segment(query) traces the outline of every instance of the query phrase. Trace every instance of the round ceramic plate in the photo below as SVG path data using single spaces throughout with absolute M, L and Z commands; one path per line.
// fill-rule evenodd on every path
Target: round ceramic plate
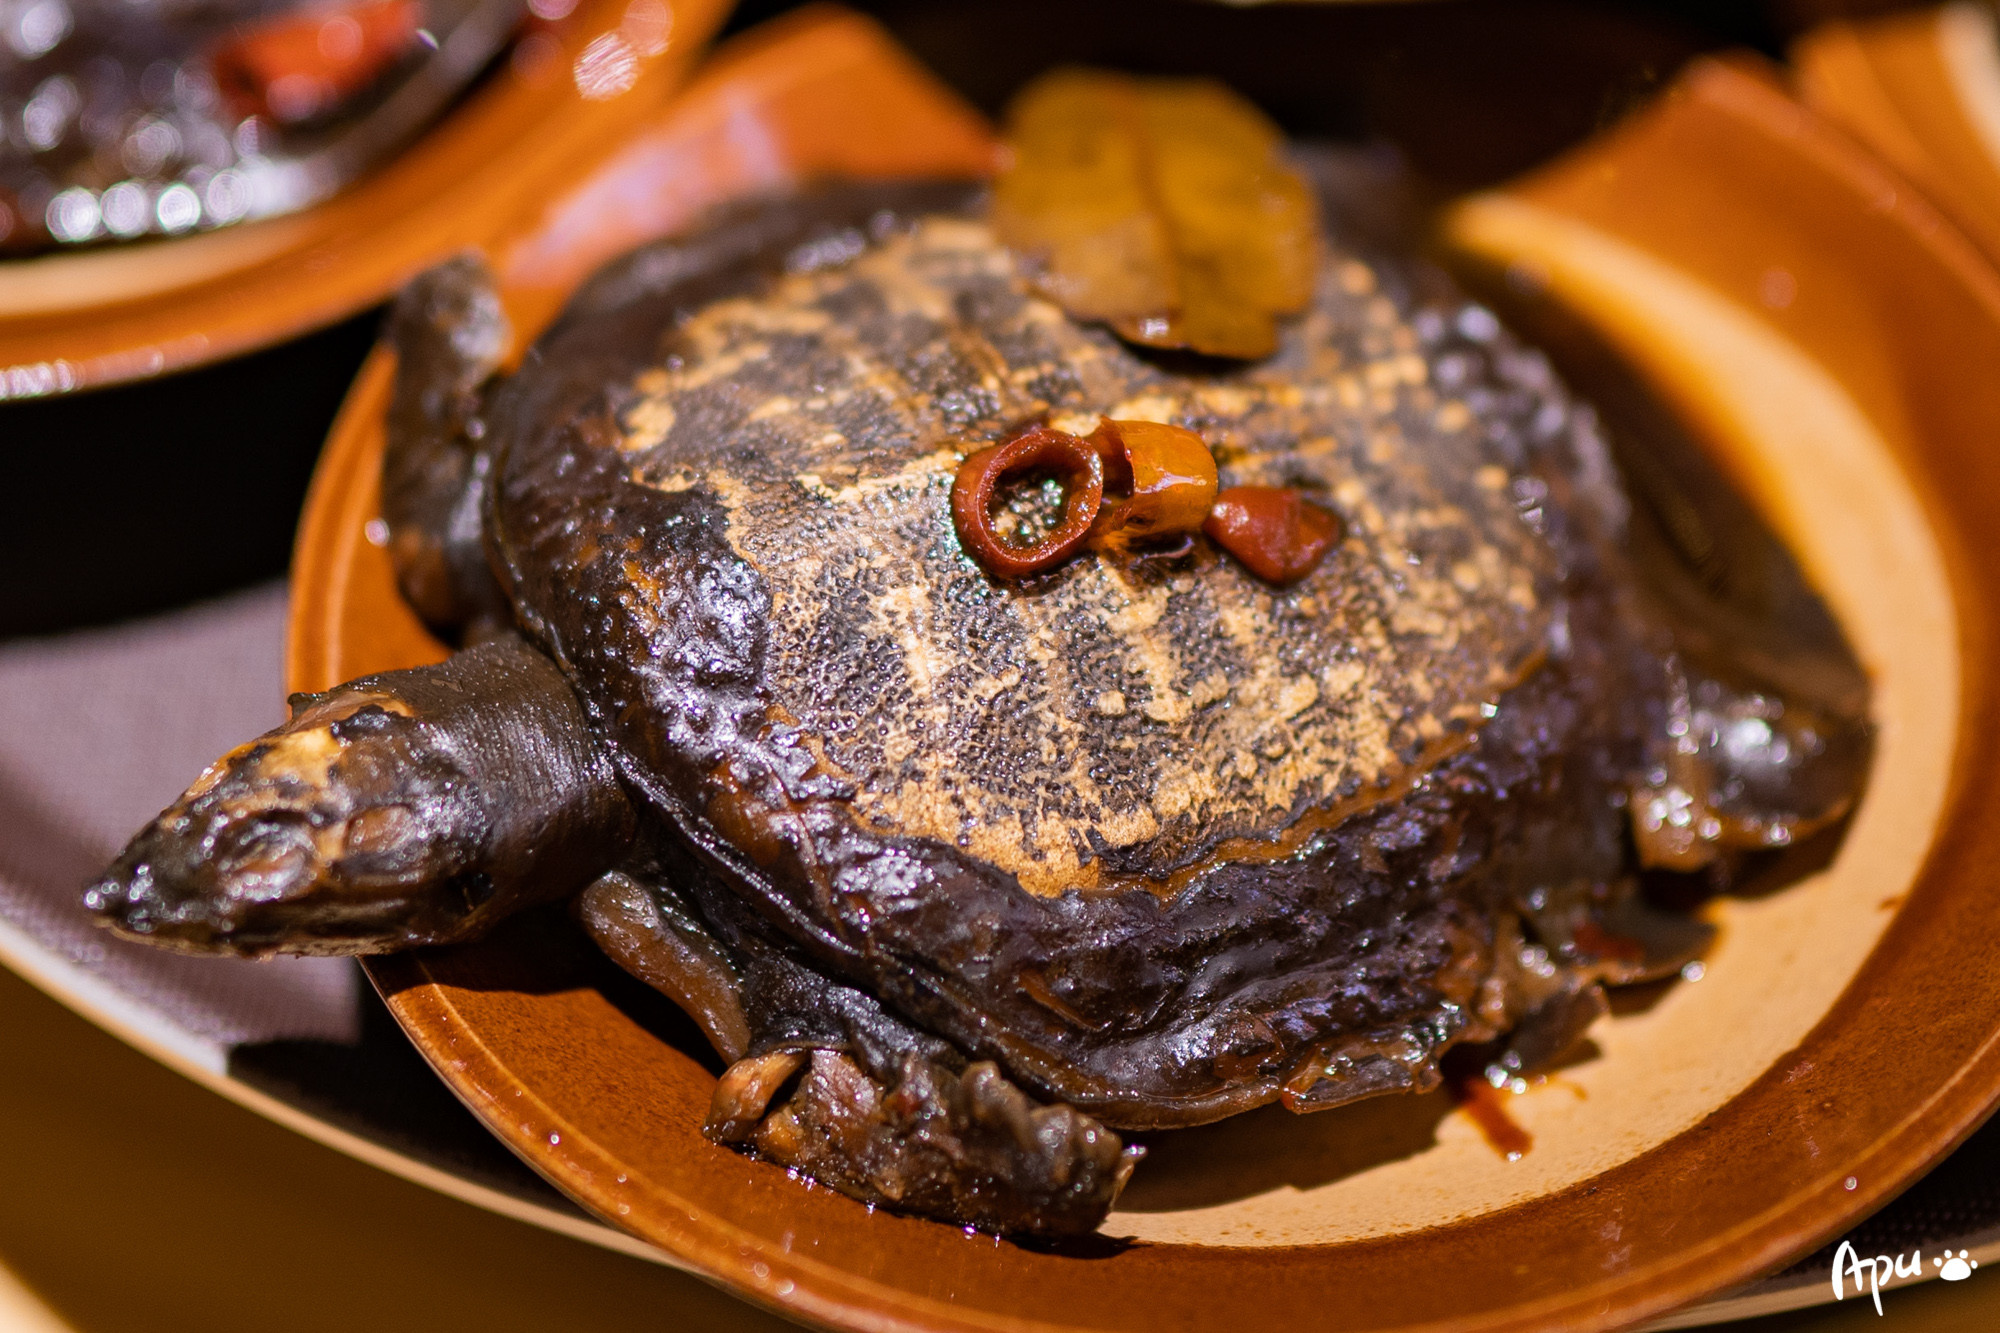
M 498 1136 L 574 1199 L 702 1273 L 794 1315 L 854 1329 L 1229 1329 L 1250 1321 L 1350 1330 L 1604 1328 L 1648 1318 L 1757 1276 L 1854 1223 L 1973 1130 L 2000 1091 L 2000 906 L 1988 868 L 2000 852 L 2000 796 L 1974 746 L 2000 700 L 1994 627 L 2000 608 L 2000 552 L 1977 538 L 2000 522 L 2000 402 L 2000 281 L 1947 223 L 1754 67 L 1706 61 L 1622 127 L 1513 189 L 1465 201 L 1445 221 L 1446 246 L 1530 321 L 1553 311 L 1586 329 L 1723 464 L 1816 580 L 1873 678 L 1880 743 L 1870 786 L 1836 856 L 1778 894 L 1720 902 L 1707 973 L 1592 1029 L 1593 1055 L 1510 1102 L 1535 1148 L 1509 1162 L 1443 1097 L 1380 1101 L 1302 1119 L 1265 1111 L 1163 1138 L 1096 1244 L 1037 1249 L 870 1209 L 701 1138 L 716 1066 L 702 1042 L 665 1002 L 618 978 L 556 915 L 520 920 L 481 944 L 370 961 L 391 1010 L 450 1085 Z M 290 682 L 303 690 L 444 654 L 400 603 L 372 524 L 390 365 L 380 352 L 355 386 L 321 463 L 295 560 Z M 850 90 L 870 145 L 774 114 L 769 140 L 796 172 L 932 173 L 977 165 L 962 120 L 926 120 L 920 82 L 895 114 L 872 114 L 870 84 Z M 518 256 L 562 248 L 553 205 L 540 223 L 492 247 L 524 335 L 554 304 Z M 674 224 L 696 203 L 754 184 L 718 167 L 714 191 L 683 173 L 679 204 L 630 213 Z
M 0 262 L 0 401 L 59 393 L 154 375 L 242 353 L 323 326 L 384 299 L 420 270 L 467 245 L 475 245 L 597 156 L 634 124 L 657 115 L 729 10 L 727 0 L 583 0 L 560 25 L 531 33 L 470 97 L 405 150 L 330 200 L 301 212 L 201 234 Z

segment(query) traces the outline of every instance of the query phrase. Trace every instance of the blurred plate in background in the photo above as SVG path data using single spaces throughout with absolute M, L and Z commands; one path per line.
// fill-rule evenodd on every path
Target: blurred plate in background
M 574 174 L 631 126 L 657 116 L 728 12 L 724 0 L 583 0 L 559 25 L 530 33 L 465 101 L 404 150 L 345 190 L 304 211 L 192 235 L 0 261 L 0 400 L 45 396 L 161 374 L 242 353 L 318 328 L 380 302 L 421 269 L 489 235 L 494 218 L 508 216 L 545 185 L 551 172 Z

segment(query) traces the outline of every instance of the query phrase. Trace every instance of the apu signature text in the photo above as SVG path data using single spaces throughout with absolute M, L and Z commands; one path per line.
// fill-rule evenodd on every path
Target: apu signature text
M 1865 1290 L 1872 1300 L 1877 1314 L 1882 1314 L 1880 1290 L 1895 1279 L 1915 1278 L 1924 1275 L 1922 1250 L 1913 1250 L 1906 1256 L 1877 1255 L 1872 1258 L 1862 1258 L 1849 1241 L 1843 1241 L 1834 1255 L 1831 1278 L 1835 1300 L 1846 1299 L 1845 1282 L 1852 1281 L 1854 1294 L 1858 1296 Z M 1970 1259 L 1967 1251 L 1947 1251 L 1932 1260 L 1937 1277 L 1945 1281 L 1964 1281 L 1978 1266 L 1978 1261 Z

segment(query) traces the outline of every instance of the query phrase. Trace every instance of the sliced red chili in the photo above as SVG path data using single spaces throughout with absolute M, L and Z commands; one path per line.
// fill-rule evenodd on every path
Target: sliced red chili
M 1294 583 L 1310 574 L 1342 536 L 1342 522 L 1335 514 L 1309 501 L 1294 488 L 1235 486 L 1219 492 L 1202 530 L 1259 578 L 1279 586 Z
M 1200 436 L 1183 428 L 1146 421 L 1114 421 L 1104 418 L 1088 439 L 1106 460 L 1107 490 L 1127 492 L 1124 497 L 1106 503 L 1092 535 L 1092 544 L 1116 550 L 1200 530 L 1218 490 L 1217 471 L 1213 456 Z
M 1103 464 L 1106 493 L 1115 495 L 1129 491 L 1132 483 L 1132 469 L 1127 457 L 1125 444 L 1117 428 L 1120 423 L 1101 417 L 1097 428 L 1085 439 L 1099 454 Z
M 974 453 L 961 464 L 953 484 L 950 508 L 962 547 L 996 579 L 1021 579 L 1053 567 L 1083 548 L 1103 503 L 1105 463 L 1097 448 L 1079 437 L 1038 425 L 1005 443 Z M 993 512 L 997 491 L 1006 480 L 1038 472 L 1054 476 L 1064 488 L 1061 518 L 1044 536 L 1029 545 L 1017 545 L 1003 538 L 994 525 Z

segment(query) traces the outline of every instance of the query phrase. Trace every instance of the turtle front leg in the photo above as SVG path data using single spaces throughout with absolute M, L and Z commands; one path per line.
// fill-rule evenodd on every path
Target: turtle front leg
M 389 550 L 403 597 L 435 632 L 452 641 L 474 641 L 513 622 L 511 609 L 487 562 L 483 536 L 485 494 L 491 462 L 483 413 L 486 388 L 498 370 L 511 336 L 490 272 L 478 255 L 466 253 L 422 273 L 397 297 L 385 333 L 397 361 L 382 470 L 382 511 L 389 530 Z
M 233 955 L 377 953 L 471 939 L 519 908 L 571 895 L 621 858 L 634 837 L 636 818 L 569 685 L 549 658 L 510 635 L 464 651 L 436 666 L 364 677 L 319 695 L 294 695 L 291 721 L 218 759 L 181 797 L 137 835 L 102 878 L 85 891 L 84 904 L 119 935 L 188 952 Z
M 703 1132 L 718 1142 L 738 1145 L 860 1200 L 986 1230 L 1057 1237 L 1088 1234 L 1102 1222 L 1144 1151 L 1069 1105 L 1039 1105 L 990 1062 L 967 1062 L 954 1048 L 893 1018 L 872 997 L 822 976 L 736 922 L 716 929 L 658 877 L 613 872 L 584 891 L 577 908 L 587 930 L 616 962 L 681 1004 L 730 1064 L 718 1084 Z

